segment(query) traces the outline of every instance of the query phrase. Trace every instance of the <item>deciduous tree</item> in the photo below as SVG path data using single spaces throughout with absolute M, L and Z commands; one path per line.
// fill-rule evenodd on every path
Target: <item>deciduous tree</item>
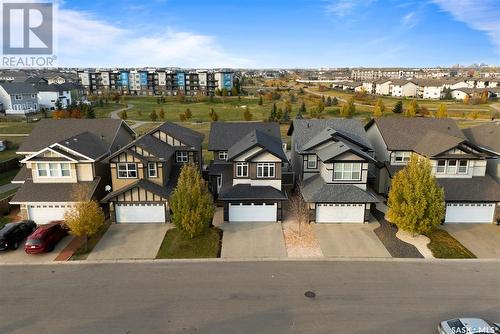
M 208 190 L 207 184 L 202 178 L 200 172 L 196 166 L 190 164 L 183 166 L 177 184 L 170 198 L 170 204 L 172 211 L 172 223 L 189 237 L 193 238 L 202 234 L 208 229 L 212 220 L 214 211 L 212 196 Z
M 435 115 L 436 118 L 446 118 L 448 117 L 448 113 L 446 105 L 444 103 L 440 103 L 436 112 Z
M 432 173 L 432 168 L 430 163 L 427 159 L 418 157 L 414 155 L 407 166 L 397 172 L 392 181 L 388 199 L 388 204 L 389 208 L 387 214 L 388 220 L 395 224 L 401 229 L 416 234 L 426 234 L 433 231 L 441 222 L 444 217 L 445 210 L 444 191 L 437 183 L 435 178 Z
M 343 117 L 350 118 L 354 116 L 356 109 L 355 110 L 354 98 L 352 97 L 348 99 L 346 103 L 345 103 L 341 106 L 340 115 Z
M 151 121 L 156 122 L 156 121 L 158 117 L 157 112 L 156 114 L 156 110 L 152 110 L 152 111 L 149 116 L 151 120 Z
M 404 115 L 407 117 L 415 117 L 419 111 L 419 107 L 417 101 L 415 100 L 411 100 L 404 112 Z

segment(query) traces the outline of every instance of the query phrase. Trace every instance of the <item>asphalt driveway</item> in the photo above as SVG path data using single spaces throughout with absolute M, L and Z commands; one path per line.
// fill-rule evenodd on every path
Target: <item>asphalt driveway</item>
M 17 250 L 12 250 L 0 252 L 0 263 L 23 263 L 30 264 L 44 262 L 49 261 L 53 261 L 59 254 L 70 242 L 74 237 L 70 235 L 67 235 L 58 243 L 52 252 L 45 253 L 39 254 L 25 254 L 24 247 L 25 241 L 23 241 Z
M 378 222 L 374 222 L 367 224 L 312 224 L 316 237 L 319 241 L 323 253 L 325 257 L 352 257 L 375 258 L 387 258 L 392 257 L 374 232 L 374 230 L 380 226 Z
M 232 222 L 222 224 L 223 234 L 221 256 L 223 258 L 285 258 L 287 256 L 281 224 L 274 222 L 267 223 L 263 222 Z
M 91 260 L 109 260 L 132 259 L 152 259 L 156 258 L 157 253 L 160 247 L 166 232 L 171 226 L 171 224 L 125 224 L 112 224 L 96 246 L 86 259 Z
M 473 253 L 477 258 L 492 259 L 500 259 L 500 226 L 492 224 L 472 224 L 468 223 L 458 224 L 444 224 L 441 228 L 445 229 L 449 233 L 463 245 Z

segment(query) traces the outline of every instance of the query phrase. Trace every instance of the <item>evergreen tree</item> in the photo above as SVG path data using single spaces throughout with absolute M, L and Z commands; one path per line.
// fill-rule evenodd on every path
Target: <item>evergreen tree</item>
M 163 121 L 165 118 L 165 114 L 164 109 L 165 108 L 161 107 L 159 112 L 159 116 Z
M 403 111 L 403 105 L 402 101 L 398 101 L 394 106 L 392 111 L 394 112 L 392 113 L 401 114 Z
M 334 106 L 338 105 L 338 101 L 337 97 L 333 97 L 332 101 L 332 105 Z
M 273 103 L 273 106 L 269 117 L 269 121 L 276 121 L 278 120 L 277 115 L 278 113 L 276 103 Z
M 332 105 L 332 99 L 329 95 L 326 100 L 325 105 L 329 107 L 330 106 Z
M 387 214 L 388 220 L 395 224 L 401 229 L 416 234 L 426 234 L 432 232 L 441 222 L 444 217 L 445 210 L 444 191 L 437 183 L 435 178 L 432 173 L 432 166 L 428 160 L 414 155 L 407 166 L 400 171 L 396 173 L 392 181 L 388 199 L 388 204 L 389 208 Z
M 304 100 L 301 104 L 299 111 L 299 113 L 303 114 L 307 112 L 305 103 Z
M 262 106 L 263 104 L 263 100 L 262 95 L 259 95 L 259 100 L 258 105 Z
M 88 106 L 85 111 L 85 118 L 90 119 L 95 119 L 96 117 L 95 111 L 94 110 L 92 106 Z M 81 118 L 79 117 L 73 117 L 76 118 Z
M 172 223 L 180 230 L 191 238 L 201 235 L 207 231 L 213 218 L 214 210 L 212 196 L 208 190 L 207 184 L 202 178 L 200 173 L 197 167 L 193 165 L 184 165 L 182 169 L 176 186 L 170 198 L 170 206 L 172 210 Z
M 158 120 L 158 114 L 157 116 L 156 110 L 152 110 L 152 111 L 149 116 L 151 120 L 151 121 L 156 122 L 157 118 Z

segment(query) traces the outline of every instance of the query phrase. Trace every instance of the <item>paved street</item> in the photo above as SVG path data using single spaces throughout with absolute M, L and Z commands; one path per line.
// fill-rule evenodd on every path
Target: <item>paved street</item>
M 312 262 L 168 263 L 69 264 L 45 266 L 0 266 L 2 310 L 0 314 L 0 333 L 181 333 L 385 333 L 436 333 L 436 325 L 439 320 L 460 316 L 480 316 L 500 321 L 500 266 L 498 262 L 477 263 L 466 261 L 441 263 L 381 261 L 367 262 L 310 261 Z M 308 289 L 318 294 L 311 300 L 303 295 Z

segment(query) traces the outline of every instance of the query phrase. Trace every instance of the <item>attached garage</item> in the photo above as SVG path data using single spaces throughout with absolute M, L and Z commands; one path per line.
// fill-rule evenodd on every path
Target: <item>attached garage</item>
M 28 205 L 28 215 L 29 219 L 34 221 L 38 224 L 46 224 L 51 221 L 58 220 L 64 220 L 64 215 L 66 210 L 71 206 L 67 205 L 47 204 L 39 205 Z
M 166 223 L 166 207 L 165 203 L 115 203 L 115 219 L 116 223 Z
M 492 223 L 494 218 L 496 205 L 495 203 L 447 203 L 446 208 L 445 223 Z
M 316 206 L 316 223 L 363 223 L 365 215 L 365 204 L 353 204 L 345 203 L 341 204 L 335 203 L 323 203 L 325 204 L 317 203 Z
M 272 222 L 278 220 L 278 203 L 277 202 L 273 203 L 233 203 L 229 203 L 228 209 L 230 222 Z

